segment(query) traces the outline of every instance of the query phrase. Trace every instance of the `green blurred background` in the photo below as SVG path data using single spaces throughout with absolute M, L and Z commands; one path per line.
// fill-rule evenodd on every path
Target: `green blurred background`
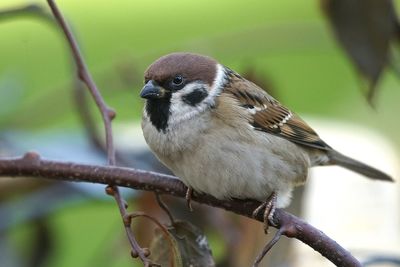
M 252 70 L 273 85 L 275 95 L 286 105 L 299 114 L 340 120 L 371 128 L 385 136 L 399 149 L 400 145 L 399 102 L 400 96 L 399 81 L 392 71 L 386 71 L 379 83 L 379 90 L 375 110 L 368 105 L 360 88 L 361 82 L 349 60 L 334 38 L 317 1 L 305 0 L 238 1 L 226 0 L 214 1 L 210 0 L 196 1 L 172 0 L 167 1 L 143 0 L 98 1 L 58 0 L 58 5 L 73 27 L 90 69 L 105 99 L 117 112 L 116 125 L 138 124 L 143 103 L 138 96 L 142 83 L 142 73 L 151 62 L 160 56 L 173 51 L 189 51 L 210 55 L 239 73 Z M 71 95 L 74 75 L 69 52 L 63 37 L 57 28 L 40 19 L 24 16 L 0 21 L 0 130 L 10 132 L 24 132 L 33 137 L 51 131 L 72 132 L 82 128 Z M 110 259 L 101 247 L 101 243 L 113 234 L 124 236 L 115 203 L 99 201 L 68 205 L 49 216 L 52 227 L 60 236 L 57 240 L 57 249 L 46 266 L 131 266 L 127 243 L 123 243 L 118 252 L 118 257 Z M 28 249 L 31 229 L 28 223 L 13 227 L 8 235 L 20 252 Z M 1 0 L 0 10 L 28 3 L 27 1 Z M 212 245 L 217 257 L 221 253 L 216 240 Z M 28 1 L 34 3 L 46 5 L 45 1 Z

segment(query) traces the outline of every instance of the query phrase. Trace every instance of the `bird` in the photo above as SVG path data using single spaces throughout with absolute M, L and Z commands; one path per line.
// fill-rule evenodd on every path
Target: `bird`
M 303 185 L 306 181 L 310 167 L 332 165 L 338 165 L 375 180 L 394 181 L 391 177 L 383 172 L 342 154 L 324 142 L 314 130 L 295 113 L 283 105 L 261 88 L 211 57 L 185 52 L 176 52 L 161 57 L 152 63 L 144 73 L 144 86 L 139 94 L 145 101 L 141 124 L 144 137 L 151 150 L 161 162 L 167 166 L 188 188 L 186 197 L 190 206 L 191 192 L 205 193 L 222 200 L 237 199 L 254 199 L 263 203 L 253 212 L 254 217 L 264 208 L 265 232 L 268 228 L 268 222 L 272 225 L 275 208 L 286 208 L 290 203 L 292 190 L 297 186 Z

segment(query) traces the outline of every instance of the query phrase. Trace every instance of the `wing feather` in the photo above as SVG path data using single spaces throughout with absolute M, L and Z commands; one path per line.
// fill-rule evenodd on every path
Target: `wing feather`
M 235 75 L 230 78 L 233 79 L 226 87 L 224 92 L 229 94 L 237 100 L 243 108 L 247 108 L 252 115 L 252 125 L 258 130 L 279 136 L 295 143 L 314 148 L 325 150 L 331 150 L 330 146 L 325 143 L 312 128 L 297 115 L 284 106 L 275 99 L 253 83 L 248 81 L 243 78 L 239 78 Z M 233 83 L 235 86 L 231 86 Z

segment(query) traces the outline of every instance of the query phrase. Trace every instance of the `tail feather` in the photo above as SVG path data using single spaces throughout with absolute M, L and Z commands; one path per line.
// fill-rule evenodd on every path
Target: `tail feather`
M 394 180 L 388 175 L 376 169 L 358 161 L 348 157 L 334 150 L 329 150 L 328 153 L 329 160 L 329 164 L 338 165 L 345 168 L 353 171 L 363 175 L 369 178 L 378 180 L 387 181 L 393 182 Z

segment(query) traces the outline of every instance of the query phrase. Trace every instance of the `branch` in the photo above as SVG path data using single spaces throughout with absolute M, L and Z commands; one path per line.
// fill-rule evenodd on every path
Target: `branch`
M 101 113 L 103 121 L 106 134 L 106 141 L 108 160 L 110 165 L 115 165 L 115 151 L 113 143 L 112 128 L 111 121 L 116 115 L 114 111 L 110 108 L 107 105 L 103 99 L 88 69 L 80 51 L 78 44 L 64 18 L 53 0 L 48 0 L 48 3 L 53 13 L 55 18 L 61 27 L 70 46 L 73 57 L 76 63 L 77 69 L 77 74 L 81 81 L 86 84 L 93 98 Z
M 109 184 L 142 190 L 151 191 L 162 194 L 166 194 L 184 198 L 186 193 L 186 186 L 179 180 L 176 177 L 157 173 L 133 169 L 109 166 L 86 165 L 82 164 L 45 160 L 41 159 L 39 155 L 33 152 L 31 152 L 20 158 L 8 158 L 0 159 L 0 176 L 7 176 L 18 177 L 25 176 L 43 178 L 55 180 Z M 288 213 L 281 209 L 277 209 L 274 216 L 274 221 L 284 236 L 297 239 L 308 245 L 328 259 L 337 266 L 344 267 L 361 267 L 361 264 L 346 250 L 319 230 L 295 216 Z M 250 200 L 234 200 L 228 201 L 220 200 L 208 195 L 194 193 L 193 200 L 203 204 L 224 209 L 247 217 L 252 218 L 252 213 L 260 204 L 259 202 Z M 262 214 L 254 219 L 263 222 Z
M 77 42 L 62 14 L 53 0 L 47 0 L 47 1 L 56 20 L 60 26 L 67 40 L 67 42 L 70 48 L 77 67 L 77 74 L 80 80 L 86 85 L 94 100 L 101 114 L 103 121 L 105 132 L 105 134 L 108 164 L 112 166 L 116 164 L 115 148 L 114 147 L 111 121 L 115 118 L 116 114 L 114 110 L 107 106 L 100 93 L 89 71 L 81 53 Z M 147 257 L 144 249 L 141 248 L 136 240 L 131 228 L 128 218 L 127 205 L 120 193 L 118 187 L 114 185 L 106 188 L 106 192 L 114 197 L 118 205 L 128 239 L 132 248 L 132 254 L 138 255 L 146 267 L 152 265 L 152 263 Z

